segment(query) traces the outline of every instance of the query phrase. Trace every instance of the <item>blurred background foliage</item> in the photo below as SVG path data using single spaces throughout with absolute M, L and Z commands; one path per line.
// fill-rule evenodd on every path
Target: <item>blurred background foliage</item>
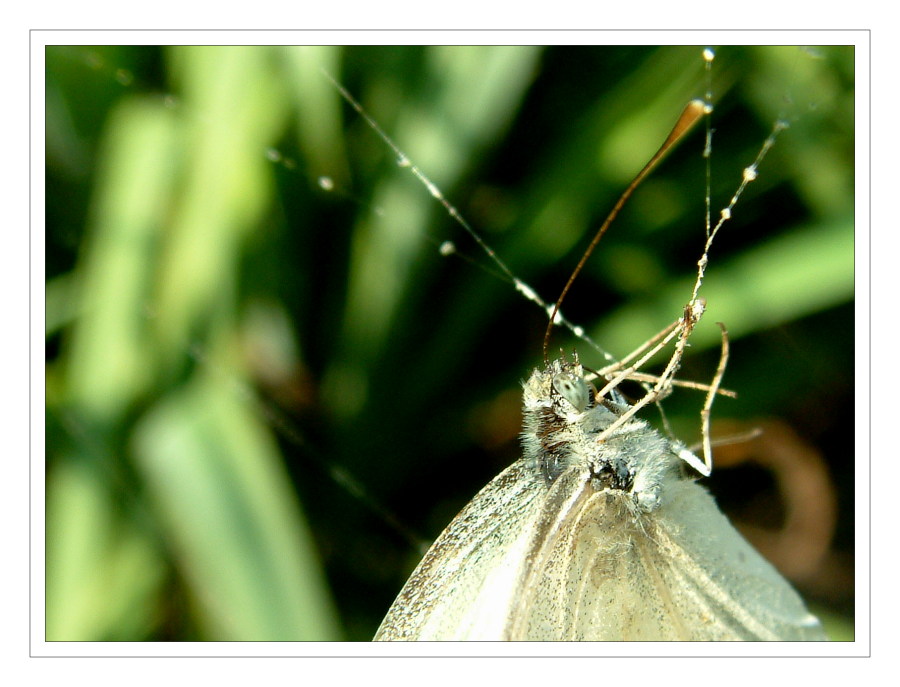
M 338 78 L 522 278 L 549 300 L 556 297 L 584 247 L 622 189 L 664 138 L 685 102 L 706 89 L 697 47 L 59 47 L 46 49 L 46 147 L 47 635 L 48 640 L 367 640 L 430 540 L 474 494 L 518 455 L 519 383 L 539 361 L 545 314 L 520 297 L 324 76 L 323 69 Z M 763 456 L 727 448 L 709 486 L 725 509 L 794 581 L 837 640 L 852 637 L 854 520 L 853 361 L 854 54 L 852 48 L 723 47 L 713 66 L 713 211 L 725 205 L 778 117 L 789 121 L 713 250 L 705 294 L 710 306 L 681 372 L 685 379 L 709 380 L 718 360 L 717 320 L 729 326 L 733 353 L 724 383 L 741 397 L 717 401 L 713 415 L 731 432 L 776 425 Z M 576 284 L 563 310 L 608 350 L 620 357 L 679 315 L 704 237 L 703 133 L 699 128 L 637 192 Z M 697 439 L 700 394 L 679 391 L 664 404 L 678 436 Z M 552 346 L 578 349 L 587 365 L 602 365 L 598 353 L 560 333 Z M 437 246 L 453 240 L 458 254 L 442 258 Z

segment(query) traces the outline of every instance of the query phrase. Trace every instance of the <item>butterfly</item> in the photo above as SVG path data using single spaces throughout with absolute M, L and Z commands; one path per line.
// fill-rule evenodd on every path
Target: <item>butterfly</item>
M 685 470 L 682 446 L 651 428 L 645 421 L 631 416 L 598 443 L 598 439 L 629 411 L 622 398 L 598 398 L 579 363 L 557 360 L 534 372 L 524 386 L 524 455 L 484 487 L 443 531 L 406 583 L 378 630 L 375 640 L 825 640 L 821 626 L 786 580 L 734 529 L 707 491 Z
M 628 358 L 638 363 L 618 363 L 599 373 L 588 373 L 576 358 L 548 360 L 546 347 L 553 324 L 563 321 L 558 306 L 589 255 L 631 193 L 679 138 L 712 109 L 703 101 L 691 101 L 663 145 L 629 185 L 604 222 L 555 305 L 548 307 L 530 288 L 513 278 L 519 292 L 548 310 L 550 321 L 544 343 L 544 364 L 524 383 L 522 457 L 485 486 L 439 536 L 393 602 L 374 640 L 646 640 L 718 641 L 723 640 L 825 640 L 821 624 L 786 580 L 733 527 L 697 479 L 711 472 L 709 432 L 705 431 L 702 461 L 677 440 L 664 436 L 636 415 L 642 407 L 669 392 L 691 332 L 706 306 L 697 295 L 704 276 L 710 245 L 747 183 L 756 178 L 756 167 L 784 124 L 779 122 L 714 228 L 709 228 L 692 295 L 680 319 Z M 616 388 L 652 355 L 674 339 L 676 348 L 665 371 L 642 399 L 630 405 Z M 436 187 L 407 158 L 336 81 L 335 86 L 464 228 L 471 230 Z M 727 336 L 723 326 L 723 356 L 704 408 L 704 424 L 727 360 Z M 607 382 L 599 391 L 591 383 L 600 377 Z M 505 273 L 506 266 L 488 250 Z M 703 51 L 708 65 L 714 55 Z

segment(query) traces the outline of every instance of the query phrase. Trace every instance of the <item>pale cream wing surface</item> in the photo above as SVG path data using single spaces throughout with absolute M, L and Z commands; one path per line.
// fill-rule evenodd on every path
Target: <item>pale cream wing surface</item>
M 666 484 L 662 503 L 656 511 L 636 515 L 629 507 L 627 493 L 608 490 L 594 491 L 582 469 L 572 468 L 558 478 L 544 502 L 546 509 L 538 517 L 533 564 L 522 576 L 518 610 L 508 625 L 507 638 L 535 640 L 676 640 L 697 641 L 748 640 L 825 640 L 817 619 L 810 615 L 794 590 L 733 528 L 704 489 L 695 483 L 673 479 Z
M 795 641 L 826 640 L 825 635 L 817 618 L 810 614 L 802 600 L 786 580 L 733 527 L 704 488 L 692 482 L 675 482 L 669 489 L 669 500 L 656 523 L 657 546 L 648 545 L 644 556 L 661 572 L 660 583 L 667 588 L 679 590 L 679 594 L 672 597 L 677 612 L 700 639 L 743 639 Z M 658 560 L 650 560 L 654 552 Z M 695 628 L 704 628 L 700 633 Z
M 374 640 L 457 640 L 502 638 L 510 608 L 518 605 L 515 596 L 532 541 L 536 513 L 541 510 L 548 488 L 523 459 L 519 460 L 491 481 L 459 514 L 440 535 L 418 566 L 389 610 L 376 635 Z

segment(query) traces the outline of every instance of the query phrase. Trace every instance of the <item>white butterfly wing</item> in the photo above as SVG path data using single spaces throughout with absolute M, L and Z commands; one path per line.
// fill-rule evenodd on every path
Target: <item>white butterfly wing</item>
M 548 489 L 523 459 L 519 460 L 501 473 L 476 495 L 439 536 L 415 570 L 386 615 L 374 640 L 437 640 L 502 639 L 510 608 L 515 607 L 519 584 L 533 537 L 534 523 Z
M 655 545 L 645 541 L 644 555 L 648 565 L 661 570 L 660 582 L 665 588 L 679 590 L 678 594 L 672 596 L 672 605 L 691 629 L 692 639 L 727 639 L 805 641 L 826 639 L 818 619 L 810 614 L 801 598 L 784 578 L 733 527 L 704 488 L 692 482 L 674 482 L 669 491 L 670 500 L 656 522 Z
M 648 640 L 719 641 L 730 640 L 826 640 L 818 620 L 808 612 L 799 596 L 771 565 L 750 546 L 721 513 L 708 493 L 694 482 L 673 480 L 666 485 L 664 500 L 658 510 L 634 517 L 622 492 L 593 491 L 580 470 L 572 469 L 561 475 L 548 493 L 535 535 L 536 555 L 522 580 L 518 611 L 507 633 L 511 639 L 550 640 Z
M 375 640 L 559 640 L 616 641 L 823 640 L 821 626 L 789 584 L 734 529 L 705 490 L 694 482 L 672 479 L 666 485 L 659 509 L 636 516 L 625 492 L 593 489 L 583 468 L 569 468 L 549 488 L 525 460 L 519 460 L 487 485 L 445 529 L 411 576 L 382 623 Z

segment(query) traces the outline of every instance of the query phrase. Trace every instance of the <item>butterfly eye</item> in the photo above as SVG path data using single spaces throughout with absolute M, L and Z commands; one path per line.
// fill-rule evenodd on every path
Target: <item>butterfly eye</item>
M 580 377 L 567 372 L 562 372 L 557 374 L 553 377 L 552 384 L 555 390 L 574 407 L 577 412 L 581 412 L 587 407 L 590 402 L 590 394 L 587 383 Z

